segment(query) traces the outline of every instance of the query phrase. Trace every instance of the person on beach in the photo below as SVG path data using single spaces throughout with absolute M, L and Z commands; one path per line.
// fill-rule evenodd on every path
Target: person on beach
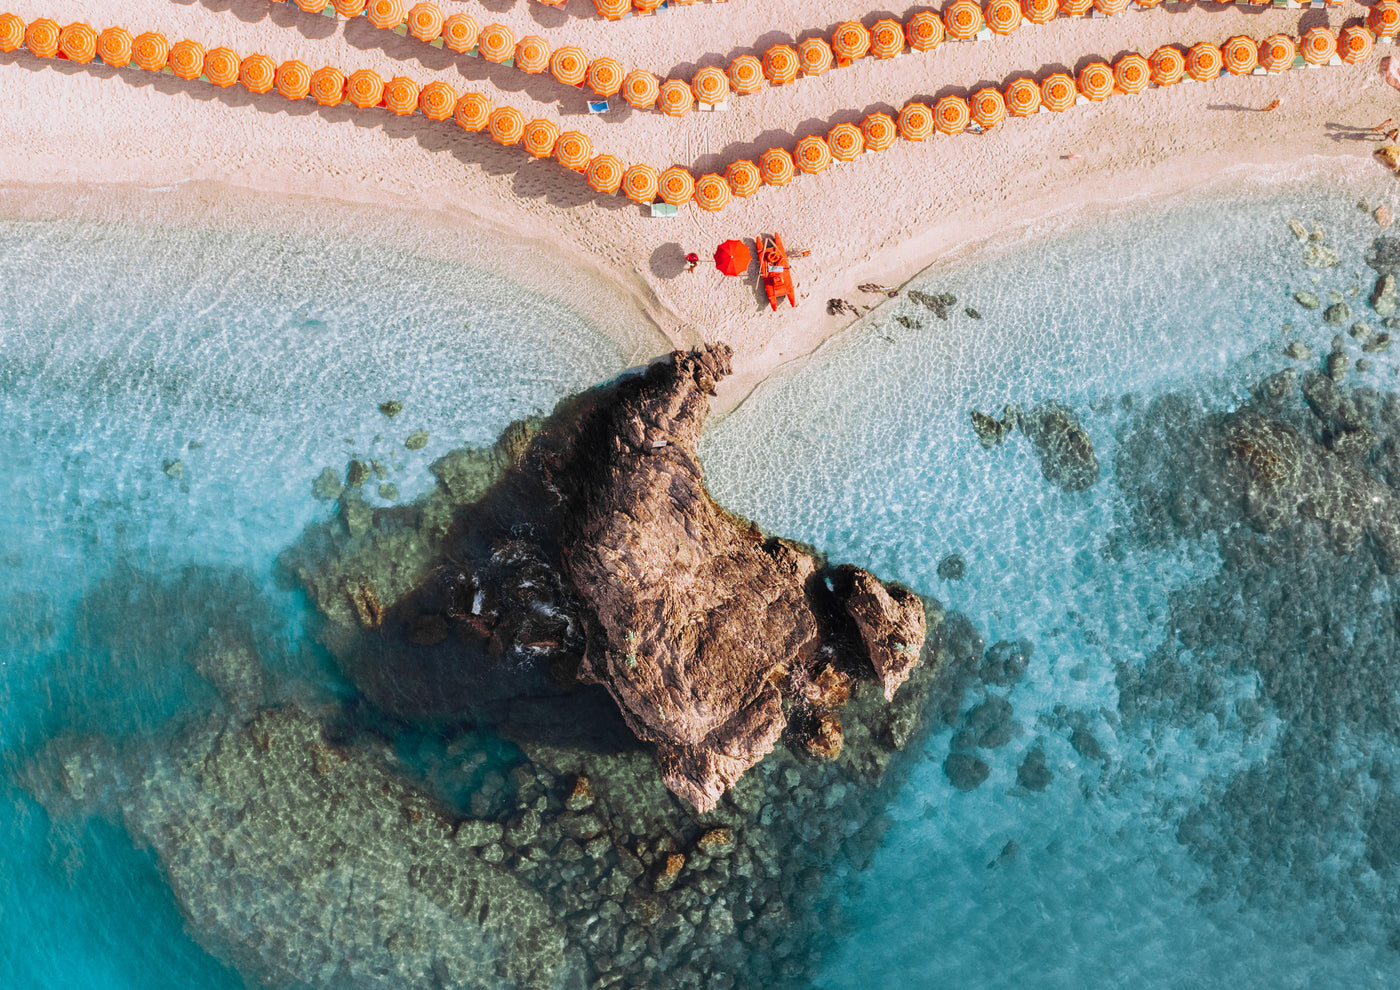
M 687 263 L 686 273 L 693 273 L 696 269 L 700 260 L 698 254 L 694 252 L 686 253 L 685 259 Z
M 1281 102 L 1277 97 L 1265 105 L 1259 108 L 1261 112 L 1269 112 L 1276 109 L 1280 106 Z

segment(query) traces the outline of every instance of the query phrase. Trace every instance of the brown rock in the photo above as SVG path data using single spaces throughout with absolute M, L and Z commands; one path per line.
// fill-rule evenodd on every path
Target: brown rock
M 838 568 L 836 586 L 847 611 L 855 621 L 888 701 L 892 701 L 895 693 L 918 662 L 925 635 L 925 617 L 921 600 L 911 592 L 897 586 L 886 587 L 868 571 L 849 565 Z
M 825 760 L 834 760 L 841 754 L 844 738 L 841 723 L 838 715 L 828 712 L 821 715 L 812 733 L 804 740 L 805 748 L 815 757 Z
M 565 802 L 566 808 L 570 811 L 578 812 L 590 807 L 594 802 L 595 798 L 592 786 L 588 777 L 580 775 L 576 778 L 571 792 Z
M 685 864 L 686 860 L 685 855 L 678 853 L 672 853 L 665 858 L 660 871 L 657 875 L 653 885 L 654 890 L 658 892 L 664 892 L 672 888 Z
M 814 707 L 835 708 L 842 706 L 849 700 L 852 684 L 852 678 L 836 670 L 830 663 L 826 663 L 818 670 L 817 674 L 800 687 L 800 692 L 802 699 Z
M 712 829 L 703 834 L 697 842 L 697 847 L 712 855 L 717 851 L 729 848 L 733 843 L 733 835 L 732 830 L 726 827 Z
M 1388 144 L 1377 149 L 1374 153 L 1377 158 L 1390 169 L 1394 170 L 1400 167 L 1400 146 L 1392 144 Z
M 362 627 L 367 630 L 374 630 L 379 628 L 383 621 L 384 615 L 383 609 L 372 585 L 367 581 L 347 588 L 346 594 L 355 613 Z
M 1388 228 L 1393 222 L 1393 216 L 1391 211 L 1386 205 L 1381 205 L 1374 210 L 1373 216 L 1378 226 L 1384 229 Z

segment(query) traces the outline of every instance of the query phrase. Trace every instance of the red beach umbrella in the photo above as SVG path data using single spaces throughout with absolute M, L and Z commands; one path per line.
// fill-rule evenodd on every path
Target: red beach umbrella
M 1021 8 L 1017 0 L 989 0 L 986 6 L 985 17 L 987 26 L 994 33 L 1001 35 L 1009 35 L 1021 26 L 1022 16 Z
M 1179 49 L 1169 44 L 1156 49 L 1149 58 L 1152 81 L 1159 86 L 1169 86 L 1180 82 L 1185 73 L 1186 63 L 1185 57 Z
M 762 179 L 767 184 L 773 186 L 782 186 L 791 181 L 795 174 L 795 165 L 791 155 L 784 149 L 777 148 L 767 150 L 760 155 L 759 166 Z
M 1274 34 L 1264 39 L 1260 45 L 1259 62 L 1267 71 L 1276 72 L 1285 70 L 1292 67 L 1296 54 L 1296 46 L 1291 36 L 1283 34 Z
M 81 64 L 87 64 L 96 56 L 98 36 L 92 27 L 84 23 L 76 22 L 65 27 L 60 35 L 59 48 L 65 57 Z
M 434 120 L 445 120 L 453 115 L 457 99 L 457 93 L 449 83 L 438 80 L 429 82 L 422 88 L 419 99 L 419 108 L 427 118 Z
M 1258 63 L 1259 52 L 1257 43 L 1251 38 L 1243 36 L 1229 38 L 1222 47 L 1225 68 L 1231 75 L 1242 75 L 1251 73 Z
M 1339 34 L 1339 51 L 1342 61 L 1351 64 L 1363 62 L 1370 57 L 1373 46 L 1373 38 L 1371 33 L 1365 26 L 1353 25 L 1343 28 Z
M 806 76 L 818 76 L 831 68 L 834 62 L 834 58 L 831 47 L 822 38 L 811 38 L 800 41 L 797 47 L 802 71 Z
M 742 95 L 755 93 L 760 90 L 764 78 L 762 66 L 758 59 L 750 55 L 744 55 L 736 58 L 731 62 L 728 68 L 728 75 L 729 81 L 735 92 Z
M 1064 112 L 1075 105 L 1078 93 L 1074 78 L 1064 73 L 1053 73 L 1041 83 L 1041 102 L 1044 107 L 1053 112 Z
M 939 100 L 934 108 L 935 128 L 941 133 L 951 135 L 959 133 L 966 129 L 970 121 L 970 111 L 967 101 L 958 96 L 948 95 Z
M 1078 77 L 1078 86 L 1079 92 L 1091 101 L 1101 101 L 1111 95 L 1114 85 L 1114 76 L 1109 66 L 1101 62 L 1091 62 L 1082 68 Z
M 1148 60 L 1139 53 L 1131 52 L 1120 57 L 1114 64 L 1113 73 L 1116 86 L 1125 94 L 1134 95 L 1143 92 L 1150 81 L 1151 69 Z
M 882 151 L 888 149 L 894 142 L 898 135 L 896 121 L 887 114 L 877 112 L 866 116 L 862 122 L 861 128 L 866 149 L 872 151 Z
M 871 42 L 870 32 L 860 22 L 848 21 L 839 25 L 833 33 L 830 46 L 840 64 L 864 57 L 869 51 Z
M 917 51 L 926 51 L 935 49 L 944 40 L 945 34 L 942 22 L 937 15 L 929 11 L 923 11 L 913 15 L 908 21 L 906 29 L 909 47 Z
M 431 42 L 441 37 L 444 26 L 444 17 L 440 9 L 434 2 L 419 2 L 408 11 L 409 33 L 416 39 L 423 42 Z
M 441 35 L 445 46 L 450 50 L 460 53 L 469 52 L 477 46 L 480 30 L 475 20 L 468 14 L 459 12 L 450 15 L 444 19 Z
M 105 64 L 116 67 L 123 67 L 129 64 L 133 55 L 133 40 L 131 34 L 122 27 L 107 27 L 98 36 L 98 55 Z
M 752 255 L 749 249 L 742 241 L 732 239 L 722 242 L 714 253 L 714 260 L 718 271 L 722 274 L 730 276 L 739 276 L 745 274 L 752 264 Z
M 932 134 L 934 121 L 932 111 L 927 105 L 917 102 L 911 102 L 903 107 L 898 114 L 897 125 L 900 137 L 907 141 L 923 141 Z
M 558 126 L 546 119 L 537 119 L 527 122 L 521 144 L 529 155 L 541 159 L 552 156 L 560 133 Z
M 1223 57 L 1220 48 L 1206 41 L 1192 46 L 1187 53 L 1187 73 L 1197 81 L 1209 81 L 1217 78 L 1223 66 Z
M 655 168 L 643 163 L 635 163 L 627 169 L 623 177 L 623 191 L 628 198 L 640 204 L 648 204 L 654 202 L 659 190 L 659 174 Z
M 207 52 L 204 61 L 204 74 L 212 84 L 227 88 L 238 82 L 241 64 L 239 56 L 232 50 L 226 47 L 218 47 Z
M 332 107 L 337 106 L 343 101 L 346 82 L 346 77 L 339 68 L 332 66 L 324 66 L 313 72 L 311 80 L 312 94 L 318 105 Z
M 689 171 L 679 166 L 674 166 L 662 172 L 659 178 L 659 194 L 665 203 L 678 206 L 690 202 L 695 193 L 695 180 Z
M 12 52 L 17 50 L 23 45 L 25 33 L 25 22 L 17 15 L 8 12 L 0 14 L 0 52 Z
M 888 59 L 903 53 L 905 42 L 904 27 L 900 22 L 887 18 L 877 20 L 871 29 L 871 54 L 880 59 Z M 1013 0 L 1004 0 L 1004 2 L 1013 2 Z
M 1315 27 L 1306 32 L 1302 37 L 1300 46 L 1305 61 L 1314 65 L 1326 64 L 1336 52 L 1336 38 L 1326 27 Z
M 1013 116 L 1024 117 L 1036 114 L 1041 106 L 1041 98 L 1040 89 L 1033 80 L 1026 78 L 1018 78 L 1008 84 L 1004 97 L 1008 112 Z
M 660 83 L 655 75 L 645 70 L 635 69 L 628 73 L 624 80 L 622 93 L 629 105 L 638 108 L 650 108 L 658 101 Z
M 1376 36 L 1383 37 L 1391 37 L 1400 32 L 1400 3 L 1395 0 L 1382 0 L 1374 5 L 1367 16 L 1367 25 Z
M 989 129 L 1003 122 L 1007 114 L 1007 108 L 1002 94 L 994 88 L 986 87 L 974 93 L 970 103 L 972 121 L 984 129 Z
M 748 197 L 757 191 L 761 184 L 761 177 L 759 169 L 752 161 L 742 160 L 730 164 L 725 172 L 725 178 L 733 195 L 740 197 Z
M 763 70 L 770 83 L 775 86 L 784 85 L 795 80 L 799 66 L 799 57 L 796 49 L 786 44 L 778 44 L 770 47 L 765 53 L 763 59 Z
M 25 45 L 33 55 L 44 58 L 52 58 L 58 54 L 61 35 L 61 29 L 57 22 L 48 18 L 40 18 L 28 23 L 25 32 Z
M 1022 0 L 1022 8 L 1025 19 L 1035 24 L 1044 24 L 1053 20 L 1058 11 L 1058 0 Z
M 710 173 L 702 176 L 695 182 L 695 203 L 706 211 L 719 211 L 729 204 L 731 195 L 729 185 L 721 175 Z
M 969 40 L 975 37 L 985 24 L 981 8 L 972 0 L 955 0 L 942 12 L 947 37 L 953 40 Z

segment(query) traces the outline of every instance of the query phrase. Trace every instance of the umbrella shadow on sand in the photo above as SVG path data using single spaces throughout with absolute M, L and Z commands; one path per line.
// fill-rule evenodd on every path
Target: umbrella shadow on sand
M 214 12 L 231 14 L 239 20 L 248 23 L 269 20 L 281 27 L 293 28 L 308 39 L 319 40 L 333 36 L 337 27 L 337 21 L 320 15 L 305 12 L 292 3 L 270 3 L 265 0 L 173 0 L 177 4 L 190 6 L 196 3 Z
M 658 246 L 649 257 L 649 269 L 652 275 L 660 279 L 672 279 L 685 272 L 688 265 L 685 255 L 687 251 L 678 243 L 672 242 Z

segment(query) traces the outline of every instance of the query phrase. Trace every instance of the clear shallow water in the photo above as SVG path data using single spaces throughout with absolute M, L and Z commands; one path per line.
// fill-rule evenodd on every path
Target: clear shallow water
M 708 435 L 702 449 L 710 488 L 721 503 L 767 528 L 894 578 L 967 614 L 988 642 L 1025 637 L 1036 646 L 1028 674 L 1006 697 L 1020 729 L 1009 746 L 982 752 L 991 776 L 970 794 L 955 789 L 943 771 L 951 731 L 937 733 L 891 811 L 893 826 L 869 871 L 832 877 L 844 923 L 819 984 L 824 987 L 1390 986 L 1400 979 L 1400 958 L 1388 947 L 1386 880 L 1369 870 L 1355 829 L 1329 835 L 1322 867 L 1294 870 L 1323 891 L 1282 911 L 1259 903 L 1290 889 L 1284 865 L 1233 888 L 1211 874 L 1237 879 L 1250 829 L 1239 822 L 1235 860 L 1212 864 L 1177 839 L 1187 814 L 1272 753 L 1281 729 L 1274 713 L 1242 720 L 1261 688 L 1249 669 L 1222 681 L 1226 718 L 1154 724 L 1119 716 L 1117 666 L 1139 669 L 1167 637 L 1172 595 L 1216 576 L 1222 563 L 1211 538 L 1163 548 L 1133 547 L 1113 461 L 1133 409 L 1168 391 L 1197 395 L 1210 409 L 1231 410 L 1259 378 L 1290 363 L 1280 355 L 1286 340 L 1301 339 L 1322 357 L 1338 329 L 1291 301 L 1294 291 L 1343 292 L 1356 316 L 1380 325 L 1364 303 L 1375 275 L 1362 262 L 1377 227 L 1355 204 L 1374 190 L 1337 186 L 1258 200 L 1187 202 L 1128 216 L 993 260 L 929 270 L 915 287 L 959 297 L 947 323 L 906 299 L 819 353 L 806 368 L 766 386 Z M 1033 447 L 1019 434 L 991 452 L 978 446 L 967 413 L 1047 400 L 1072 407 L 1093 439 L 1103 474 L 1087 493 L 1065 493 L 1043 479 Z M 1291 216 L 1321 223 L 1342 261 L 1336 268 L 1308 269 L 1286 223 Z M 1042 794 L 1017 786 L 1017 766 L 1035 745 L 1043 749 L 1054 780 Z M 1337 767 L 1394 752 L 1395 739 L 1380 736 L 1338 744 Z M 967 559 L 964 581 L 938 579 L 935 565 L 950 551 Z M 1361 380 L 1388 391 L 1396 382 L 1387 352 Z M 1089 758 L 1071 743 L 1074 729 L 1089 731 L 1107 758 Z M 1369 590 L 1381 603 L 1394 600 L 1388 579 Z M 922 321 L 923 328 L 901 326 L 896 314 Z M 972 689 L 965 710 L 986 696 Z
M 324 466 L 343 471 L 351 456 L 379 459 L 406 500 L 432 482 L 426 464 L 462 443 L 489 443 L 511 419 L 550 409 L 560 397 L 615 375 L 626 363 L 619 349 L 567 306 L 480 271 L 361 244 L 231 233 L 147 231 L 117 225 L 0 223 L 0 463 L 0 696 L 0 986 L 32 988 L 241 987 L 243 981 L 188 939 L 176 904 L 154 863 L 116 824 L 93 820 L 53 832 L 38 805 L 18 786 L 35 751 L 55 735 L 97 735 L 121 741 L 171 730 L 181 716 L 208 710 L 217 698 L 182 660 L 209 635 L 243 635 L 253 641 L 281 695 L 309 699 L 339 696 L 345 689 L 303 631 L 306 603 L 275 578 L 275 556 L 334 505 L 313 499 L 310 482 Z M 425 449 L 405 450 L 404 439 L 417 429 L 431 432 Z M 376 407 L 389 398 L 403 402 L 403 413 L 389 421 Z

